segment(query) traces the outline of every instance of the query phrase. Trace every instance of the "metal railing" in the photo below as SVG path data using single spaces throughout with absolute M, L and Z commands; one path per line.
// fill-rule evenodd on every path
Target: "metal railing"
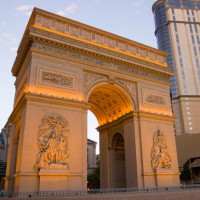
M 14 192 L 10 193 L 10 192 L 5 193 L 7 192 L 1 194 L 1 199 L 2 197 L 17 198 L 15 197 L 22 198 L 32 198 L 36 197 L 39 198 L 46 197 L 50 198 L 59 197 L 66 197 L 85 196 L 104 196 L 115 195 L 141 194 L 148 193 L 177 192 L 196 190 L 200 190 L 200 185 L 181 185 L 183 186 L 165 187 L 156 187 L 136 188 L 129 188 L 109 189 L 92 189 L 88 191 L 83 190 L 59 191 L 45 191 L 25 192 Z

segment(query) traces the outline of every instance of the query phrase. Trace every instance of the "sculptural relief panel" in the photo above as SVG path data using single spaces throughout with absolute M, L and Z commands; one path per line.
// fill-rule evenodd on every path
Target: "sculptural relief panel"
M 91 85 L 99 80 L 107 79 L 106 78 L 106 76 L 98 74 L 91 72 L 86 72 L 85 70 L 84 75 L 84 90 L 86 91 Z
M 134 100 L 135 106 L 137 106 L 136 95 L 136 83 L 134 83 L 132 82 L 119 79 L 118 82 L 124 86 L 125 86 L 127 90 L 128 90 L 131 95 L 132 99 Z
M 152 168 L 155 170 L 161 169 L 162 168 L 167 169 L 171 168 L 171 157 L 168 150 L 165 134 L 159 130 L 154 134 L 153 143 L 153 145 L 151 153 L 151 160 Z
M 69 130 L 69 124 L 67 120 L 60 116 L 55 114 L 51 114 L 53 115 L 44 116 L 41 120 L 41 124 L 39 125 L 38 132 L 38 138 L 39 152 L 34 167 L 35 169 L 50 168 L 68 168 L 69 166 L 69 158 L 70 152 L 68 146 L 68 135 L 70 131 Z

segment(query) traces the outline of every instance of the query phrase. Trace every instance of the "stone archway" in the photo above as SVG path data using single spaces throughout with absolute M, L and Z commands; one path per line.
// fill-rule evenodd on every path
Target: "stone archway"
M 123 133 L 125 158 L 125 177 L 119 186 L 138 187 L 173 185 L 179 185 L 179 180 L 174 129 L 174 119 L 171 108 L 168 82 L 173 73 L 166 65 L 166 53 L 124 38 L 39 9 L 35 8 L 32 14 L 19 47 L 18 54 L 12 69 L 13 74 L 16 78 L 16 91 L 13 110 L 8 122 L 14 124 L 20 118 L 18 148 L 15 164 L 12 160 L 12 153 L 15 149 L 14 145 L 10 145 L 8 153 L 8 166 L 12 165 L 16 167 L 15 171 L 8 167 L 6 174 L 6 189 L 14 191 L 75 190 L 87 190 L 87 112 L 89 108 L 96 116 L 99 123 L 100 142 L 101 188 L 109 188 L 118 187 L 114 172 L 110 169 L 113 157 L 113 151 L 117 151 L 116 145 L 113 146 L 113 133 Z M 15 143 L 15 130 L 13 126 L 10 144 Z M 10 178 L 14 179 L 14 190 L 11 186 Z M 157 141 L 158 136 L 161 143 Z
M 124 89 L 117 86 L 119 85 L 106 83 L 95 86 L 97 85 L 95 83 L 86 99 L 89 103 L 91 107 L 90 108 L 90 109 L 94 114 L 97 118 L 100 127 L 101 126 L 105 124 L 110 123 L 114 121 L 132 111 L 133 111 L 133 103 L 131 102 L 131 98 L 122 90 Z
M 128 159 L 134 166 L 136 155 L 134 154 L 135 150 L 135 145 L 134 140 L 130 142 L 132 146 L 130 149 L 130 146 L 125 149 L 124 145 L 121 150 L 119 146 L 120 139 L 123 139 L 124 144 L 126 141 L 122 135 L 117 135 L 113 137 L 113 131 L 125 132 L 127 141 L 131 138 L 127 135 L 134 135 L 134 126 L 132 122 L 131 129 L 126 129 L 126 122 L 133 121 L 133 117 L 134 105 L 132 100 L 128 93 L 120 86 L 117 84 L 112 84 L 104 82 L 96 84 L 95 80 L 93 84 L 87 95 L 86 98 L 90 105 L 90 109 L 96 117 L 98 121 L 99 125 L 98 129 L 100 136 L 100 161 L 101 183 L 101 188 L 116 188 L 129 186 L 130 187 L 137 187 L 137 185 L 130 185 L 130 177 L 136 177 L 137 172 L 136 168 L 130 170 L 128 165 L 125 161 L 125 152 Z M 105 153 L 105 149 L 109 149 L 109 151 Z M 120 169 L 122 170 L 120 173 Z M 134 155 L 131 157 L 129 156 Z
M 113 175 L 114 173 L 113 179 L 115 176 L 114 183 L 111 184 L 115 187 L 113 188 L 125 188 L 126 186 L 126 176 L 125 151 L 125 144 L 123 136 L 121 133 L 115 133 L 113 137 L 112 142 L 113 158 L 111 158 L 112 160 L 112 166 L 111 170 L 115 171 L 114 172 Z

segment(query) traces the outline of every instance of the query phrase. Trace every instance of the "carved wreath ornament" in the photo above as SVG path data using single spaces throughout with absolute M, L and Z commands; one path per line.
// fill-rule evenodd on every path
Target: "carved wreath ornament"
M 166 142 L 166 139 L 164 133 L 160 133 L 162 132 L 159 130 L 155 133 L 154 137 L 154 141 L 151 154 L 152 160 L 151 159 L 153 169 L 155 170 L 157 169 L 164 168 L 166 169 L 171 167 L 171 158 L 169 154 L 168 149 Z
M 60 116 L 54 115 L 50 115 L 52 116 L 44 116 L 41 121 L 41 124 L 39 125 L 38 136 L 38 142 L 40 150 L 38 154 L 36 162 L 34 166 L 35 169 L 46 168 L 68 168 L 69 164 L 69 152 L 70 154 L 68 147 L 68 138 L 69 128 L 68 130 L 69 125 L 67 121 L 63 118 Z

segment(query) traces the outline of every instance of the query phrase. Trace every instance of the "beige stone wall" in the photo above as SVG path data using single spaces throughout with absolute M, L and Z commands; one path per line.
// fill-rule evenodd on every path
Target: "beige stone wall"
M 86 156 L 87 155 L 86 150 L 87 143 L 86 138 L 86 111 L 79 108 L 75 108 L 71 107 L 57 105 L 52 108 L 52 104 L 40 103 L 33 101 L 28 101 L 26 108 L 26 117 L 24 121 L 25 127 L 20 137 L 19 143 L 19 147 L 23 147 L 18 149 L 17 166 L 16 171 L 17 173 L 16 178 L 17 182 L 15 183 L 16 191 L 27 191 L 36 190 L 38 186 L 39 182 L 34 181 L 33 181 L 31 185 L 24 184 L 25 180 L 30 180 L 26 177 L 32 177 L 36 176 L 36 179 L 39 181 L 38 175 L 37 171 L 33 169 L 35 163 L 39 152 L 38 139 L 38 126 L 41 122 L 42 117 L 52 113 L 61 115 L 69 121 L 69 126 L 70 130 L 69 137 L 69 147 L 71 156 L 70 157 L 69 172 L 64 174 L 64 180 L 60 179 L 59 176 L 61 176 L 63 172 L 55 170 L 47 172 L 47 176 L 43 175 L 39 175 L 40 177 L 40 181 L 41 186 L 40 190 L 52 190 L 52 186 L 58 179 L 62 189 L 82 189 L 86 183 L 86 175 L 87 171 Z M 78 177 L 72 180 L 70 176 Z M 53 177 L 49 176 L 52 172 Z M 55 176 L 57 173 L 58 177 Z

